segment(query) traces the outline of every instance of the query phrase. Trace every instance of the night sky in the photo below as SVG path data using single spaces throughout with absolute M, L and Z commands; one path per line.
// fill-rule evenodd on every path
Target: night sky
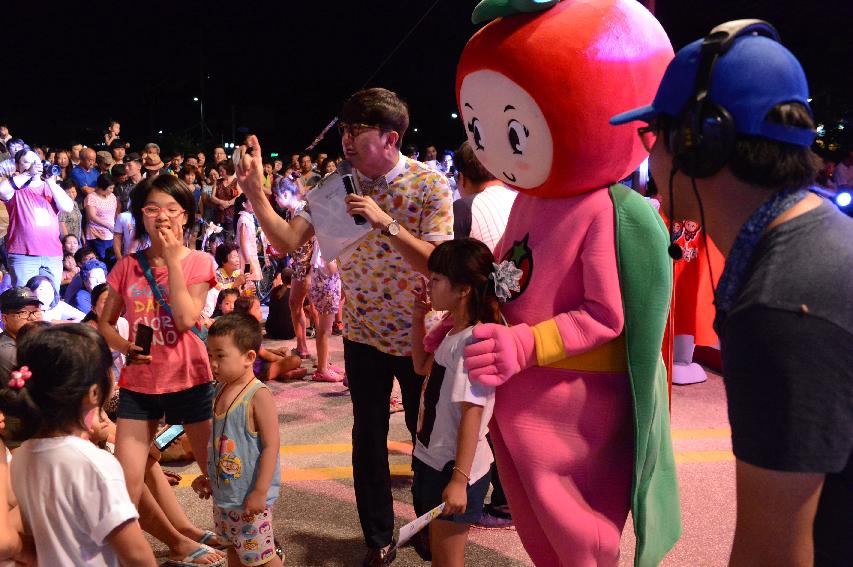
M 365 0 L 354 2 L 262 2 L 253 0 L 194 2 L 101 2 L 50 4 L 48 9 L 35 11 L 28 2 L 15 2 L 1 26 L 6 50 L 0 101 L 0 120 L 8 123 L 13 134 L 33 144 L 66 145 L 73 139 L 90 145 L 100 141 L 110 117 L 122 122 L 122 136 L 137 148 L 148 141 L 160 141 L 166 154 L 175 145 L 196 145 L 201 135 L 198 96 L 204 103 L 205 120 L 211 132 L 204 147 L 232 140 L 232 128 L 247 126 L 260 135 L 265 150 L 289 154 L 307 146 L 338 111 L 344 98 L 362 85 L 435 0 Z M 838 114 L 851 107 L 853 3 L 849 0 L 794 3 L 776 0 L 657 0 L 657 14 L 676 49 L 708 32 L 714 25 L 733 18 L 756 17 L 767 19 L 779 29 L 784 43 L 801 59 L 809 76 L 816 113 Z M 464 138 L 461 122 L 450 117 L 455 108 L 454 88 L 455 66 L 462 49 L 475 30 L 469 19 L 476 0 L 441 0 L 369 85 L 395 89 L 410 104 L 413 124 L 405 141 L 453 148 Z M 333 131 L 320 148 L 337 152 L 339 140 Z

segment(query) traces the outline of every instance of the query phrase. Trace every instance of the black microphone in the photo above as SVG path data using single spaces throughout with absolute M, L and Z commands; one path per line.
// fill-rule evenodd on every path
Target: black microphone
M 337 170 L 341 177 L 345 187 L 347 195 L 348 194 L 362 195 L 358 186 L 357 179 L 353 174 L 353 170 L 351 165 L 348 161 L 344 160 L 337 166 Z M 356 225 L 363 225 L 368 221 L 360 214 L 353 215 L 353 219 Z

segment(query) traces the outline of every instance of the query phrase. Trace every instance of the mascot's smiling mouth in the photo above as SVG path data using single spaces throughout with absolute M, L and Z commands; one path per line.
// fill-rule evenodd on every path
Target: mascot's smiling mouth
M 511 182 L 516 182 L 516 176 L 513 174 L 507 174 L 506 172 L 502 172 L 502 175 L 506 178 Z

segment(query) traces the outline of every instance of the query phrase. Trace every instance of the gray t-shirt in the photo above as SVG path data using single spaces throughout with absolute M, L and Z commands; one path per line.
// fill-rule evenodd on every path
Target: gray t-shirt
M 5 378 L 8 382 L 8 377 L 13 369 L 16 365 L 16 341 L 5 331 L 0 334 L 0 379 Z
M 753 262 L 742 292 L 719 330 L 734 454 L 740 461 L 771 470 L 826 474 L 814 527 L 815 564 L 840 565 L 849 561 L 848 538 L 853 529 L 853 277 L 853 221 L 828 202 L 775 228 L 762 238 L 755 250 Z

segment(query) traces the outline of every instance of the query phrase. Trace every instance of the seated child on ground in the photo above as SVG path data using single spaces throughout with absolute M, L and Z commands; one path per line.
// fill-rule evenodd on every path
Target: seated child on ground
M 233 546 L 228 549 L 229 566 L 255 565 L 283 566 L 282 560 L 276 557 L 272 523 L 272 506 L 279 494 L 280 478 L 280 444 L 278 415 L 272 393 L 253 375 L 253 364 L 261 347 L 262 336 L 259 321 L 245 313 L 236 312 L 219 317 L 209 330 L 207 345 L 213 374 L 218 384 L 215 397 L 213 430 L 208 450 L 207 474 L 194 479 L 193 488 L 203 499 L 213 497 L 215 526 L 219 536 L 230 541 Z

